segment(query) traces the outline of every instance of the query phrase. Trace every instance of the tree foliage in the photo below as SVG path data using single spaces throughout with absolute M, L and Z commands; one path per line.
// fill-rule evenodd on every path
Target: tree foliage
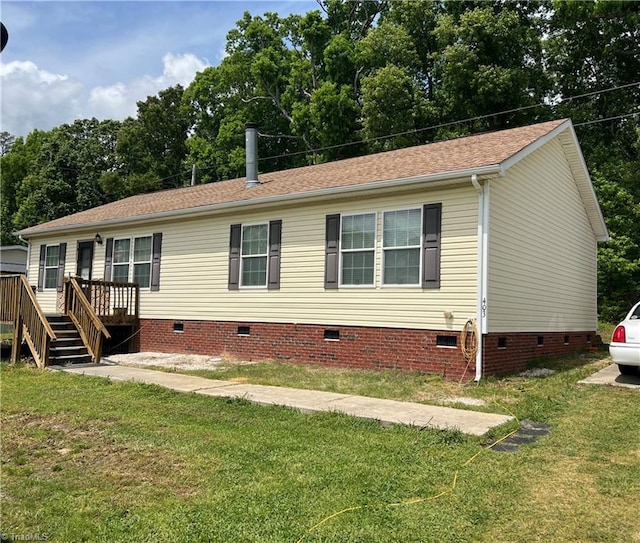
M 245 14 L 228 33 L 224 61 L 200 72 L 186 89 L 176 85 L 138 103 L 137 116 L 121 121 L 80 120 L 46 132 L 34 131 L 24 139 L 0 133 L 2 178 L 1 233 L 3 244 L 16 242 L 13 230 L 137 193 L 186 185 L 195 164 L 199 182 L 212 182 L 244 175 L 244 124 L 259 122 L 260 171 L 266 172 L 437 140 L 442 138 L 571 116 L 613 240 L 599 249 L 599 305 L 604 318 L 615 319 L 640 295 L 640 182 L 639 108 L 640 100 L 640 3 L 615 0 L 575 2 L 564 0 L 506 1 L 320 0 L 318 8 L 303 15 Z

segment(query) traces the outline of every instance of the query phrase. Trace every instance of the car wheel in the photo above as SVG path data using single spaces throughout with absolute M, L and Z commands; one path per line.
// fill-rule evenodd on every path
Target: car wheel
M 618 366 L 620 374 L 625 375 L 637 375 L 638 373 L 639 368 L 636 366 L 618 364 Z

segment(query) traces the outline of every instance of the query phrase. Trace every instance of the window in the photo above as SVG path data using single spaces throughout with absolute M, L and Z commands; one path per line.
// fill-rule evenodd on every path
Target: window
M 383 212 L 382 231 L 383 265 L 381 284 L 393 286 L 420 286 L 425 289 L 440 289 L 442 203 L 425 204 L 420 208 Z M 377 214 L 373 213 L 346 215 L 335 214 L 326 215 L 325 246 L 325 289 L 337 289 L 342 286 L 376 286 L 380 280 L 376 276 Z
M 414 209 L 385 212 L 383 216 L 383 285 L 420 285 L 420 277 L 421 244 L 422 222 L 422 209 Z
M 155 233 L 152 235 L 121 239 L 107 238 L 106 243 L 104 277 L 117 282 L 137 282 L 141 288 L 148 288 L 153 291 L 159 290 L 160 280 L 160 268 L 162 241 L 162 233 Z
M 375 266 L 376 218 L 376 213 L 342 216 L 341 236 L 341 284 L 352 286 L 363 285 L 374 286 Z
M 229 265 L 229 279 L 228 288 L 233 291 L 241 287 L 266 287 L 270 289 L 280 289 L 280 253 L 282 220 L 276 220 L 265 223 L 240 225 L 242 224 L 231 225 L 230 238 Z
M 56 289 L 58 282 L 58 273 L 60 258 L 60 249 L 59 245 L 51 245 L 46 247 L 45 261 L 44 264 L 44 289 Z
M 266 286 L 267 280 L 268 238 L 268 224 L 264 224 L 243 226 L 242 231 L 241 256 L 241 286 L 245 287 Z
M 134 282 L 139 284 L 141 288 L 149 288 L 151 276 L 152 250 L 152 236 L 145 236 L 129 239 L 115 239 L 113 245 L 113 265 L 112 280 L 118 282 Z
M 63 291 L 63 284 L 67 243 L 62 243 L 54 245 L 41 245 L 40 248 L 37 290 L 41 291 L 45 289 Z

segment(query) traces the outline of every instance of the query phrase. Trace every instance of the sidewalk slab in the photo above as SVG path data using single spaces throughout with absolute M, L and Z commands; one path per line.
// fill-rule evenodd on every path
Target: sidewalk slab
M 151 370 L 136 367 L 100 364 L 88 364 L 76 366 L 50 366 L 51 369 L 60 369 L 68 373 L 88 375 L 109 378 L 115 381 L 132 381 L 157 385 L 183 392 L 190 392 L 205 388 L 212 388 L 218 386 L 229 386 L 229 382 L 203 378 L 195 376 Z
M 336 393 L 274 386 L 243 384 L 237 384 L 229 382 L 227 387 L 220 387 L 198 390 L 197 393 L 212 396 L 240 398 L 262 405 L 276 405 L 296 408 L 304 412 L 332 411 L 332 402 L 349 397 L 348 395 Z
M 338 412 L 357 417 L 379 421 L 383 424 L 400 424 L 427 428 L 446 429 L 454 429 L 467 434 L 481 436 L 492 428 L 513 420 L 510 416 L 414 403 L 321 391 L 262 385 L 257 385 L 210 379 L 200 377 L 127 366 L 107 364 L 84 364 L 72 366 L 50 366 L 49 369 L 112 379 L 116 381 L 129 381 L 153 384 L 181 392 L 190 392 L 215 397 L 242 398 L 261 405 L 274 405 L 295 408 L 307 413 L 318 412 Z
M 373 418 L 384 424 L 398 424 L 441 429 L 457 429 L 464 433 L 479 436 L 483 435 L 492 428 L 512 420 L 511 416 L 465 410 L 399 401 L 358 396 L 351 396 L 331 402 L 332 410 L 362 418 Z

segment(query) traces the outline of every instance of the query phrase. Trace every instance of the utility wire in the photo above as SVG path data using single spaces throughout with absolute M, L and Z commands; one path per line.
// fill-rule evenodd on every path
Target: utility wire
M 629 117 L 633 117 L 639 115 L 640 115 L 640 112 L 632 112 L 634 113 L 629 113 L 621 115 L 589 121 L 578 123 L 573 126 L 579 127 L 613 120 L 617 120 Z
M 614 91 L 635 86 L 640 86 L 640 81 L 630 83 L 596 91 L 592 91 L 560 99 L 554 103 L 547 103 L 543 102 L 502 111 L 494 113 L 481 115 L 461 120 L 452 121 L 418 129 L 414 129 L 402 132 L 351 142 L 290 153 L 269 156 L 259 159 L 259 161 L 264 161 L 318 152 L 383 140 L 394 137 L 418 133 L 427 131 L 484 119 L 501 115 L 523 111 L 539 107 L 548 107 L 578 99 Z M 271 135 L 270 137 L 285 137 L 284 135 L 280 136 L 275 136 Z

